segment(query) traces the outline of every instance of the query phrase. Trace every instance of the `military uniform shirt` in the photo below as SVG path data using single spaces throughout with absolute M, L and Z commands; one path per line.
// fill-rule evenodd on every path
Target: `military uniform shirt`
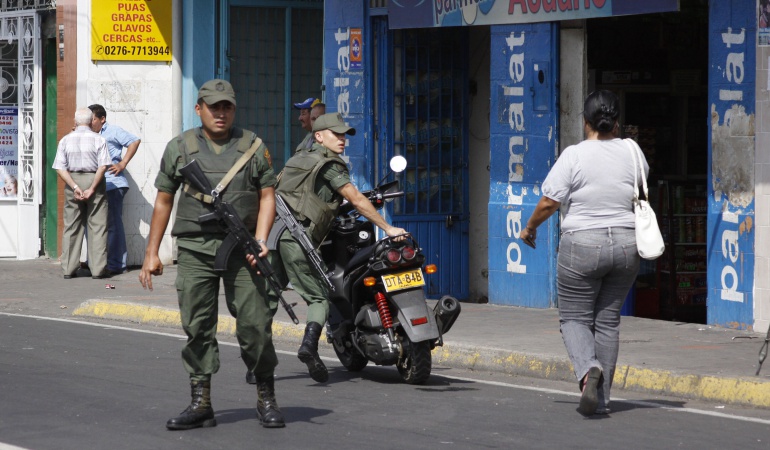
M 336 192 L 346 184 L 351 183 L 348 169 L 344 168 L 339 164 L 327 163 L 319 172 L 316 180 L 316 184 L 314 190 L 320 199 L 328 203 L 332 201 L 335 195 L 340 195 Z M 334 152 L 319 144 L 314 144 L 312 148 L 307 151 L 322 151 L 326 156 Z
M 155 187 L 160 191 L 174 195 L 179 188 L 184 182 L 184 178 L 179 171 L 184 163 L 178 144 L 178 140 L 174 138 L 167 145 L 162 158 L 159 172 L 155 181 Z M 252 175 L 252 183 L 260 189 L 276 186 L 276 179 L 271 163 L 269 151 L 263 142 L 250 160 Z M 177 236 L 177 246 L 214 256 L 221 243 L 222 235 L 203 234 L 199 236 Z M 225 144 L 217 154 L 221 154 L 237 144 L 238 139 L 230 139 L 229 143 Z M 215 152 L 211 141 L 202 133 L 202 129 L 198 128 L 197 133 L 204 136 L 210 151 Z

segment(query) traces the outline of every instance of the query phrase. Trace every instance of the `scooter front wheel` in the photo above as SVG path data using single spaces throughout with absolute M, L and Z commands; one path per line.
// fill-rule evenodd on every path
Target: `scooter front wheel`
M 352 348 L 346 348 L 342 345 L 335 343 L 333 345 L 334 350 L 341 364 L 350 372 L 358 372 L 364 369 L 368 365 L 368 360 L 362 355 Z
M 432 366 L 430 343 L 426 341 L 414 343 L 407 338 L 405 338 L 403 343 L 405 348 L 405 353 L 401 360 L 397 363 L 398 370 L 403 380 L 409 384 L 422 384 L 426 382 L 430 375 Z

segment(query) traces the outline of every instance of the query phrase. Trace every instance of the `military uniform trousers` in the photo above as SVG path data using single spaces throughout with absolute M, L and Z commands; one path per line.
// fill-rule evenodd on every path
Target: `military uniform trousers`
M 80 257 L 86 226 L 88 235 L 87 244 L 88 261 L 92 276 L 99 276 L 105 271 L 107 263 L 107 231 L 108 209 L 106 197 L 106 185 L 103 179 L 97 186 L 92 196 L 86 201 L 75 201 L 74 192 L 69 186 L 65 187 L 64 224 L 62 239 L 62 251 L 61 264 L 64 275 L 74 275 L 80 265 Z M 92 184 L 95 174 L 84 172 L 71 172 L 70 174 L 74 182 L 84 190 Z
M 293 288 L 303 299 L 307 305 L 307 323 L 315 322 L 321 325 L 325 324 L 329 314 L 328 289 L 324 280 L 309 261 L 302 248 L 286 229 L 281 235 L 278 241 L 277 251 L 270 251 L 271 263 L 283 287 L 290 281 Z M 271 301 L 276 298 L 274 293 L 270 290 Z
M 234 249 L 225 272 L 214 271 L 214 256 L 179 247 L 176 285 L 182 325 L 188 339 L 182 353 L 183 364 L 190 375 L 191 381 L 209 381 L 212 374 L 217 372 L 220 366 L 218 345 L 216 337 L 218 318 L 218 298 L 221 279 L 224 286 L 226 304 L 230 313 L 236 320 L 236 335 L 244 362 L 249 370 L 259 378 L 272 376 L 278 363 L 272 340 L 272 321 L 277 308 L 277 302 L 267 300 L 265 279 L 251 271 L 242 252 Z

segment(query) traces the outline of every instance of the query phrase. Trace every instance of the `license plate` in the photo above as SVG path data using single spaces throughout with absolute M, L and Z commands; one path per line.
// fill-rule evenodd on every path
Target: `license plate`
M 383 275 L 382 278 L 386 292 L 391 292 L 425 285 L 425 283 L 422 271 L 418 267 L 418 269 L 397 274 L 387 275 Z

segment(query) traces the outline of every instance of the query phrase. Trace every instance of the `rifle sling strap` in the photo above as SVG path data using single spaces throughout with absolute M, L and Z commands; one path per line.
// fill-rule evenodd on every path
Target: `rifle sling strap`
M 258 137 L 255 136 L 255 139 L 252 144 L 236 163 L 231 168 L 217 185 L 214 190 L 218 195 L 224 190 L 238 172 L 249 160 L 256 152 L 258 148 L 262 145 L 262 140 Z M 209 204 L 213 203 L 214 199 L 213 195 L 201 193 L 187 183 L 185 182 L 184 191 L 198 200 L 205 203 Z

